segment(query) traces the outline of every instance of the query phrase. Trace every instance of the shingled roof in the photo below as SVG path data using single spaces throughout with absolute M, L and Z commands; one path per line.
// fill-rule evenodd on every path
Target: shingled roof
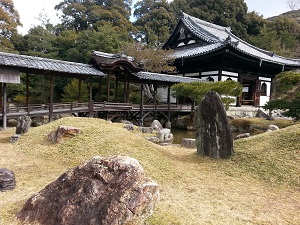
M 62 74 L 79 75 L 105 76 L 105 74 L 97 69 L 93 66 L 88 64 L 77 63 L 59 60 L 37 57 L 29 56 L 0 52 L 0 66 L 11 67 L 17 68 L 21 72 L 35 72 L 43 74 L 48 73 Z
M 142 80 L 156 81 L 170 83 L 187 83 L 198 82 L 202 82 L 202 80 L 201 79 L 185 77 L 180 76 L 176 75 L 172 75 L 162 74 L 147 72 L 137 72 L 139 73 L 134 73 L 132 74 Z
M 175 49 L 174 57 L 178 59 L 182 59 L 195 57 L 207 54 L 208 53 L 228 48 L 229 46 L 235 49 L 243 54 L 256 58 L 259 60 L 281 65 L 300 66 L 300 60 L 298 59 L 287 58 L 279 56 L 272 52 L 261 49 L 250 44 L 231 33 L 231 29 L 228 27 L 219 26 L 194 17 L 182 12 L 176 29 L 164 46 L 166 49 L 170 43 L 174 40 L 174 33 L 182 26 L 189 31 L 190 34 L 200 40 L 200 43 L 191 44 L 176 48 Z

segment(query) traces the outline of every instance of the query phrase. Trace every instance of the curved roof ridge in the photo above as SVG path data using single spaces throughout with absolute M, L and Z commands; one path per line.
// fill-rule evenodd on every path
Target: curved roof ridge
M 193 34 L 207 42 L 214 43 L 220 41 L 220 39 L 214 35 L 211 34 L 207 32 L 196 23 L 188 16 L 181 19 L 186 26 Z
M 211 23 L 212 22 L 208 22 L 206 21 L 195 17 L 187 14 L 181 11 L 182 17 L 188 17 L 195 21 L 197 23 L 199 23 L 209 27 L 224 31 L 226 30 L 226 29 L 231 31 L 231 28 L 229 27 L 227 27 Z

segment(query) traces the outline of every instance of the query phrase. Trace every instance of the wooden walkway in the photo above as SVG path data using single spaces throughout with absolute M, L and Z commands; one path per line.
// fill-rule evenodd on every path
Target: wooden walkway
M 58 114 L 76 114 L 80 113 L 88 116 L 90 112 L 96 113 L 101 112 L 128 112 L 130 113 L 141 112 L 141 106 L 137 104 L 123 103 L 113 103 L 105 102 L 97 103 L 93 102 L 92 107 L 89 107 L 89 103 L 71 103 L 57 103 L 53 104 L 53 115 Z M 49 104 L 39 104 L 39 105 L 19 106 L 7 106 L 7 119 L 17 119 L 21 116 L 26 115 L 32 117 L 45 116 L 49 115 Z M 143 116 L 150 112 L 191 112 L 191 105 L 182 105 L 170 104 L 170 108 L 167 104 L 153 105 L 143 105 L 142 112 L 143 110 Z M 4 115 L 0 114 L 0 120 L 3 120 L 3 116 Z

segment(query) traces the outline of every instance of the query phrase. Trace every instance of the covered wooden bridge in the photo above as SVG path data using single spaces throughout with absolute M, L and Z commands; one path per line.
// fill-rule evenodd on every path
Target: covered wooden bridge
M 77 63 L 65 61 L 0 52 L 0 103 L 1 111 L 0 118 L 3 122 L 3 128 L 6 129 L 7 125 L 7 119 L 12 118 L 17 118 L 22 115 L 28 115 L 32 117 L 48 115 L 51 122 L 54 114 L 71 113 L 79 113 L 93 117 L 94 113 L 103 114 L 110 112 L 121 113 L 126 113 L 128 117 L 139 122 L 142 126 L 144 118 L 153 113 L 158 113 L 162 115 L 170 122 L 170 113 L 173 111 L 183 111 L 188 112 L 192 108 L 176 105 L 172 105 L 170 99 L 170 88 L 174 83 L 187 82 L 197 82 L 202 81 L 199 79 L 182 77 L 170 75 L 145 72 L 137 65 L 131 57 L 109 54 L 95 51 L 92 55 L 92 58 L 88 64 Z M 54 93 L 53 86 L 55 77 L 62 77 L 75 78 L 79 79 L 79 85 L 78 90 L 81 89 L 82 80 L 86 79 L 90 79 L 89 86 L 89 102 L 81 103 L 54 103 L 53 98 Z M 50 95 L 49 102 L 37 105 L 29 105 L 29 76 L 33 74 L 45 76 L 49 76 Z M 26 97 L 24 105 L 9 107 L 7 103 L 7 84 L 13 83 L 16 84 L 20 83 L 20 73 L 26 74 Z M 93 77 L 99 77 L 99 87 L 101 87 L 102 80 L 105 76 L 107 80 L 107 93 L 105 101 L 95 102 L 93 99 Z M 129 85 L 133 83 L 140 85 L 140 94 L 141 100 L 139 105 L 129 103 Z M 124 102 L 111 102 L 110 97 L 110 83 L 113 79 L 115 83 L 116 95 L 122 82 L 124 86 L 122 96 Z M 154 97 L 153 104 L 144 105 L 144 98 L 145 88 L 148 83 L 154 86 Z M 157 86 L 162 86 L 167 87 L 167 101 L 165 105 L 157 105 Z M 101 101 L 101 91 L 99 91 L 99 98 Z M 80 90 L 78 93 L 80 100 Z

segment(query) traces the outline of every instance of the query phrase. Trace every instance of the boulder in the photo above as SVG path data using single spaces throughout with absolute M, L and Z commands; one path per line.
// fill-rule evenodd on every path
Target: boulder
M 10 137 L 10 142 L 13 143 L 17 142 L 21 136 L 18 134 L 16 134 Z
M 153 132 L 153 128 L 149 127 L 140 127 L 138 128 L 140 132 L 144 133 L 148 133 L 152 134 Z
M 270 131 L 274 131 L 279 130 L 279 127 L 275 125 L 271 125 L 273 124 L 269 125 L 269 129 Z
M 150 127 L 154 130 L 158 131 L 162 129 L 163 129 L 163 127 L 161 123 L 157 120 L 155 120 L 151 123 Z
M 235 139 L 247 138 L 250 137 L 250 133 L 242 133 L 244 134 L 240 134 L 235 137 Z
M 81 133 L 81 130 L 78 128 L 67 126 L 60 125 L 56 130 L 51 131 L 48 135 L 48 140 L 49 140 L 54 143 L 62 143 L 64 140 L 64 138 L 68 138 L 73 137 L 76 135 Z
M 134 125 L 131 123 L 126 123 L 125 125 L 124 123 L 124 128 L 129 131 L 133 131 L 134 129 Z
M 160 143 L 172 143 L 174 139 L 173 134 L 172 134 L 170 129 L 166 128 L 163 129 L 162 128 L 159 132 L 158 130 L 157 137 Z
M 184 138 L 182 139 L 182 143 L 181 145 L 186 148 L 196 148 L 196 139 L 188 138 Z
M 4 168 L 0 168 L 0 191 L 1 191 L 13 190 L 15 188 L 16 184 L 14 172 L 10 170 Z
M 208 156 L 212 158 L 226 158 L 232 156 L 234 152 L 233 148 L 233 144 L 232 135 L 226 114 L 226 112 L 220 97 L 215 91 L 209 91 L 203 99 L 199 104 L 195 112 L 196 141 L 197 151 L 200 154 L 204 156 Z
M 158 184 L 149 178 L 146 177 L 143 169 L 137 160 L 126 156 L 115 156 L 104 158 L 96 156 L 81 165 L 70 170 L 63 174 L 55 181 L 46 186 L 44 189 L 30 197 L 16 217 L 24 224 L 37 223 L 43 225 L 80 225 L 84 224 L 89 225 L 109 225 L 142 224 L 143 220 L 153 213 L 155 205 L 159 198 Z
M 32 121 L 30 117 L 26 116 L 20 116 L 17 122 L 16 130 L 16 134 L 22 134 L 27 133 L 31 125 L 31 123 Z

